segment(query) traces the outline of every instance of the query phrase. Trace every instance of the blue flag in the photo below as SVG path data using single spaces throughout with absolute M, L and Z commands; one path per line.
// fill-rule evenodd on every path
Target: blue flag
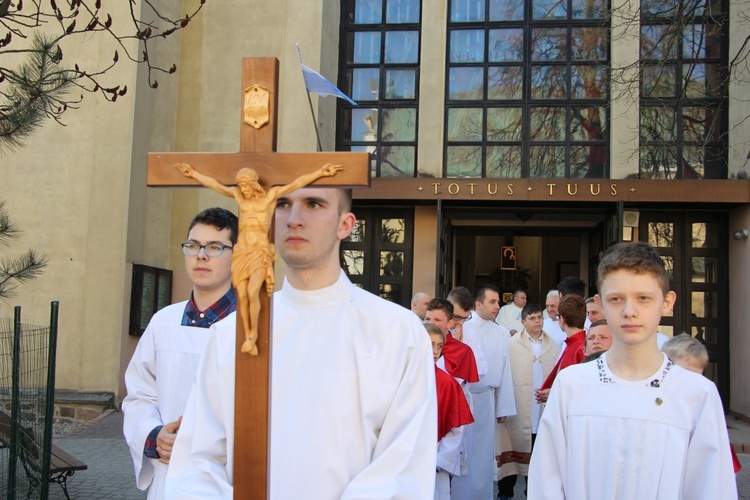
M 323 76 L 315 71 L 302 64 L 301 65 L 307 91 L 323 96 L 333 95 L 334 96 L 345 100 L 356 107 L 357 103 L 350 98 L 327 79 Z
M 323 96 L 327 96 L 331 95 L 345 100 L 356 107 L 357 103 L 350 98 L 322 75 L 302 64 L 301 53 L 299 53 L 300 63 L 307 91 Z M 297 44 L 298 54 L 299 52 L 299 44 Z

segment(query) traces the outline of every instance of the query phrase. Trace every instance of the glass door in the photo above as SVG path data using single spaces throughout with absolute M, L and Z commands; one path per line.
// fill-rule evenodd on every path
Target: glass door
M 641 212 L 639 233 L 641 238 L 656 248 L 664 260 L 672 288 L 677 294 L 677 300 L 672 314 L 662 318 L 661 332 L 671 336 L 686 332 L 706 345 L 709 355 L 709 364 L 704 374 L 715 382 L 724 401 L 728 401 L 729 388 L 728 281 L 728 225 L 726 213 L 702 212 Z
M 406 208 L 354 208 L 357 219 L 354 230 L 341 244 L 341 265 L 353 283 L 390 301 L 408 308 L 410 299 L 413 267 L 413 256 L 414 212 L 412 207 Z

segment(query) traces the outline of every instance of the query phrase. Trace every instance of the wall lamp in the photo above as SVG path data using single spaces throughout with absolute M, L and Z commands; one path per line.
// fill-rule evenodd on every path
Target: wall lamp
M 748 229 L 743 229 L 736 231 L 732 234 L 734 239 L 739 241 L 740 240 L 747 239 L 750 233 Z

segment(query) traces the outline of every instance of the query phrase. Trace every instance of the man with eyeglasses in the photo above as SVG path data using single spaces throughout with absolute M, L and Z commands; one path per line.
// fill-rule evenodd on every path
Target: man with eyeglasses
M 482 349 L 481 341 L 473 330 L 465 330 L 463 327 L 466 322 L 472 318 L 473 303 L 474 301 L 473 294 L 465 287 L 459 286 L 453 288 L 449 293 L 447 298 L 453 305 L 453 322 L 449 329 L 454 338 L 466 344 L 471 348 L 475 358 L 477 366 L 477 371 L 480 379 L 487 373 L 488 367 L 487 361 Z
M 495 437 L 498 423 L 503 422 L 505 418 L 516 414 L 516 409 L 510 363 L 508 359 L 508 343 L 511 338 L 509 331 L 494 322 L 500 308 L 499 290 L 493 285 L 481 285 L 474 293 L 473 312 L 470 319 L 463 325 L 464 334 L 477 335 L 488 363 L 487 374 L 477 382 L 468 385 L 473 401 L 473 412 L 475 420 L 468 445 L 468 475 L 457 478 L 453 481 L 451 495 L 454 500 L 470 499 L 489 500 L 493 498 L 494 480 L 496 468 Z
M 223 208 L 209 208 L 199 213 L 190 224 L 186 242 L 181 244 L 188 277 L 192 284 L 192 292 L 189 300 L 165 307 L 154 315 L 139 342 L 125 374 L 125 381 L 128 393 L 123 402 L 124 422 L 123 431 L 131 451 L 138 489 L 150 488 L 148 498 L 163 498 L 165 481 L 174 442 L 203 350 L 209 337 L 209 327 L 233 313 L 236 307 L 235 293 L 231 285 L 231 269 L 232 249 L 237 240 L 238 217 Z

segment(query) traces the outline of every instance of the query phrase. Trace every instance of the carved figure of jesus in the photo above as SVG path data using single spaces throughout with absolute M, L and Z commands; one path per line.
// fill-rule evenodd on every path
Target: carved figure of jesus
M 257 356 L 258 321 L 261 309 L 260 294 L 261 287 L 265 284 L 266 292 L 270 298 L 274 287 L 274 264 L 276 256 L 275 246 L 270 240 L 269 233 L 278 198 L 297 190 L 323 177 L 331 177 L 344 168 L 339 165 L 326 164 L 315 172 L 303 175 L 286 185 L 272 187 L 267 191 L 260 185 L 258 175 L 253 169 L 243 168 L 238 171 L 236 181 L 237 186 L 225 186 L 212 177 L 199 173 L 191 166 L 185 163 L 174 165 L 187 177 L 191 177 L 203 185 L 237 201 L 239 208 L 239 230 L 237 242 L 233 248 L 231 268 L 233 285 L 237 294 L 237 304 L 243 323 L 245 339 L 240 351 Z

